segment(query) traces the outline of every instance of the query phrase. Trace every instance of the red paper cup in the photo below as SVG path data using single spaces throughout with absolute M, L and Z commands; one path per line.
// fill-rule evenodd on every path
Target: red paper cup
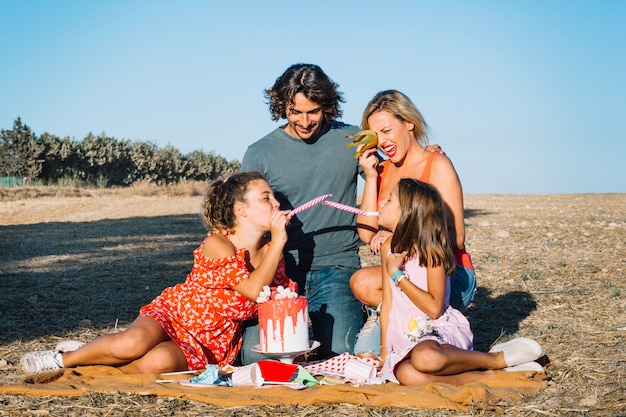
M 263 379 L 267 381 L 278 382 L 291 382 L 296 377 L 299 367 L 298 365 L 285 363 L 273 360 L 260 360 L 258 363 Z

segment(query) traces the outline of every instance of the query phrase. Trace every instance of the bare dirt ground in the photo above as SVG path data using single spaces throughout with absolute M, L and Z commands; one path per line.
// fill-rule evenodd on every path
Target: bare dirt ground
M 550 385 L 534 397 L 519 402 L 495 404 L 477 404 L 462 415 L 626 416 L 626 286 L 625 282 L 626 194 L 592 194 L 588 195 L 468 195 L 465 199 L 468 248 L 477 268 L 479 291 L 467 314 L 474 330 L 476 349 L 484 350 L 502 334 L 533 337 L 542 344 L 550 362 L 545 367 Z M 206 233 L 198 215 L 201 197 L 196 190 L 62 190 L 56 189 L 0 190 L 0 384 L 14 382 L 24 376 L 18 360 L 25 351 L 51 348 L 60 340 L 71 338 L 86 341 L 129 325 L 141 307 L 168 286 L 184 280 L 192 264 L 192 252 Z M 0 396 L 0 416 L 36 415 L 71 416 L 142 416 L 146 415 L 271 416 L 446 416 L 459 414 L 444 410 L 412 410 L 338 404 L 309 407 L 250 407 L 224 408 L 184 400 L 122 394 L 95 394 L 77 398 Z M 361 252 L 364 265 L 378 262 L 364 246 Z

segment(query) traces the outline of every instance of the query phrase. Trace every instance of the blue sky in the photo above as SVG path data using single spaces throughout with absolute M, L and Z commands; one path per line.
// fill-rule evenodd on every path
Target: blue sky
M 415 102 L 431 127 L 430 142 L 440 144 L 454 163 L 467 194 L 537 194 L 626 192 L 626 127 L 626 0 L 422 1 L 238 1 L 0 0 L 0 129 L 11 129 L 18 115 L 38 136 L 44 132 L 81 140 L 90 132 L 122 139 L 154 141 L 158 146 L 172 145 L 184 153 L 198 149 L 240 161 L 247 146 L 280 124 L 271 120 L 263 93 L 289 65 L 299 62 L 317 63 L 338 84 L 345 97 L 343 121 L 358 124 L 365 105 L 377 91 L 392 88 L 403 91 Z

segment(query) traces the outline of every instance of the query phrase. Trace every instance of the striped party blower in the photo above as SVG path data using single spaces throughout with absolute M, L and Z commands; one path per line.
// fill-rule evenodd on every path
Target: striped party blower
M 378 212 L 370 211 L 364 211 L 360 209 L 354 207 L 339 203 L 331 201 L 323 201 L 322 204 L 341 210 L 360 215 L 367 216 L 378 216 Z
M 326 194 L 311 200 L 303 204 L 292 210 L 289 214 L 289 216 L 293 216 L 323 201 L 332 196 L 332 194 Z

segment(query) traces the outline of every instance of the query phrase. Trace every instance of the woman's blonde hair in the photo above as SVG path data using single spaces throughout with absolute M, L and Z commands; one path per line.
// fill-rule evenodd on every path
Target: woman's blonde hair
M 415 124 L 413 132 L 415 138 L 420 145 L 424 146 L 428 145 L 428 127 L 421 113 L 407 96 L 396 90 L 386 90 L 377 93 L 370 101 L 363 112 L 361 124 L 362 129 L 370 129 L 368 121 L 369 117 L 376 112 L 382 110 L 386 111 L 401 121 L 406 121 Z

